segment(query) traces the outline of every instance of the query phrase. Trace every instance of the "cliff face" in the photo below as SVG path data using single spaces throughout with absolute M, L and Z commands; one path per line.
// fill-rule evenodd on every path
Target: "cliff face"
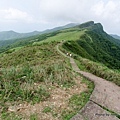
M 85 23 L 78 26 L 76 27 L 80 29 L 80 31 L 84 31 L 83 33 L 78 40 L 74 41 L 69 41 L 72 43 L 68 44 L 64 44 L 64 48 L 68 49 L 72 52 L 90 60 L 100 62 L 104 64 L 110 68 L 115 69 L 120 69 L 120 46 L 119 42 L 120 40 L 117 40 L 113 38 L 105 32 L 101 23 L 95 23 L 92 21 Z
M 101 23 L 97 23 L 91 26 L 88 27 L 90 28 L 87 28 L 95 32 L 100 33 L 104 33 L 103 26 L 102 27 Z
M 77 26 L 81 29 L 88 29 L 95 32 L 99 33 L 103 33 L 104 32 L 103 27 L 101 24 L 102 23 L 94 23 L 94 21 L 90 21 L 79 25 Z
M 90 21 L 79 25 L 78 27 L 81 28 L 89 27 L 93 25 L 94 25 L 94 21 Z

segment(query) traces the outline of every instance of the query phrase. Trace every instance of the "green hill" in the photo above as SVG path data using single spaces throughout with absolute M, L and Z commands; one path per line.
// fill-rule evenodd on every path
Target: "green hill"
M 103 26 L 99 23 L 95 23 L 92 21 L 86 23 L 69 28 L 62 29 L 52 32 L 34 36 L 22 39 L 10 40 L 5 42 L 3 47 L 1 47 L 0 52 L 0 100 L 1 104 L 0 108 L 1 118 L 10 120 L 14 117 L 19 120 L 22 119 L 40 119 L 41 116 L 45 116 L 46 114 L 53 119 L 69 120 L 73 116 L 86 104 L 94 87 L 93 83 L 85 79 L 81 76 L 75 73 L 70 66 L 69 59 L 63 56 L 57 51 L 56 46 L 63 41 L 63 45 L 59 47 L 64 53 L 71 52 L 81 70 L 88 70 L 93 73 L 99 76 L 111 81 L 120 86 L 120 80 L 119 82 L 120 74 L 120 45 L 118 41 L 110 36 L 103 30 Z M 27 110 L 22 109 L 25 112 L 21 112 L 21 109 L 17 109 L 19 110 L 11 113 L 8 109 L 12 106 L 20 106 L 18 105 L 25 106 Z M 33 112 L 35 105 L 37 110 Z M 26 115 L 26 111 L 30 113 Z
M 86 27 L 84 23 L 85 28 L 82 27 L 82 29 L 86 29 L 85 30 L 84 34 L 80 36 L 80 38 L 75 41 L 71 41 L 67 42 L 63 45 L 64 48 L 68 50 L 85 58 L 95 61 L 100 62 L 104 64 L 110 68 L 116 69 L 120 69 L 120 46 L 116 40 L 110 36 L 105 32 L 104 31 L 102 25 L 100 23 L 96 24 L 89 24 L 87 23 L 88 26 Z M 80 27 L 80 29 L 82 25 L 81 25 L 77 27 Z

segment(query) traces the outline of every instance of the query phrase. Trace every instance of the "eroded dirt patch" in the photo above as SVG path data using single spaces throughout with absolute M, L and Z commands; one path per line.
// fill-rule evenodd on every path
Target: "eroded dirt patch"
M 16 113 L 25 117 L 25 119 L 26 119 L 30 120 L 29 119 L 32 114 L 37 114 L 37 118 L 40 120 L 59 120 L 63 118 L 61 116 L 63 111 L 66 110 L 72 109 L 71 107 L 70 109 L 69 103 L 69 99 L 70 99 L 72 95 L 77 94 L 81 94 L 79 93 L 83 92 L 87 90 L 87 85 L 85 83 L 81 83 L 81 82 L 83 78 L 78 75 L 77 75 L 75 79 L 74 78 L 75 83 L 76 84 L 69 88 L 66 88 L 61 85 L 62 86 L 60 86 L 56 84 L 49 88 L 50 94 L 50 98 L 46 101 L 41 102 L 37 104 L 32 105 L 27 103 L 24 103 L 17 106 L 19 109 Z

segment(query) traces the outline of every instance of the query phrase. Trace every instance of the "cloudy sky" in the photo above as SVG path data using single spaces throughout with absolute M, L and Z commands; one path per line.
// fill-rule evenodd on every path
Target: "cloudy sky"
M 104 28 L 108 33 L 112 33 L 120 35 L 120 0 L 0 0 L 0 31 L 4 31 L 13 30 L 17 32 L 30 32 L 36 30 L 42 31 L 48 28 L 52 28 L 57 26 L 64 25 L 70 23 L 81 23 L 92 20 L 96 22 L 101 22 L 104 27 Z

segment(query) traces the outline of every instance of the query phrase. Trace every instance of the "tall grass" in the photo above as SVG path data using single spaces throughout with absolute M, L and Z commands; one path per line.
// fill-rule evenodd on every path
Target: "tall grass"
M 120 72 L 117 70 L 110 69 L 104 65 L 103 64 L 91 61 L 88 59 L 87 59 L 80 57 L 75 57 L 77 58 L 76 62 L 80 69 L 83 69 L 88 71 L 96 75 L 109 81 L 113 82 L 117 85 L 120 86 Z
M 63 63 L 62 62 L 60 63 L 56 63 L 52 65 L 46 66 L 37 66 L 33 67 L 33 68 L 28 65 L 20 68 L 19 69 L 14 67 L 11 68 L 6 70 L 7 69 L 5 69 L 1 71 L 1 78 L 0 85 L 1 93 L 0 93 L 2 101 L 19 101 L 17 100 L 27 101 L 40 102 L 38 101 L 44 100 L 49 97 L 49 92 L 39 84 L 43 83 L 42 82 L 46 84 L 47 85 L 57 83 L 58 85 L 62 85 L 68 87 L 72 86 L 75 83 L 72 81 L 72 77 L 70 69 Z M 34 84 L 34 83 L 38 83 L 40 87 L 36 88 L 36 87 Z
M 44 64 L 40 66 L 33 66 L 27 65 L 23 67 L 13 67 L 5 69 L 1 69 L 1 73 L 0 90 L 0 100 L 2 107 L 1 105 L 0 112 L 2 117 L 7 119 L 8 117 L 9 119 L 11 118 L 11 114 L 8 114 L 8 107 L 12 105 L 18 105 L 25 102 L 33 104 L 45 101 L 49 99 L 51 95 L 51 91 L 48 89 L 55 86 L 61 86 L 67 88 L 68 88 L 72 87 L 75 83 L 75 81 L 73 81 L 73 75 L 69 66 L 67 66 L 68 62 L 61 59 L 61 61 L 52 61 L 47 64 Z M 15 118 L 19 120 L 19 116 Z M 5 116 L 8 115 L 9 117 Z
M 4 70 L 2 72 L 0 84 L 1 94 L 0 92 L 1 99 L 3 102 L 7 102 L 12 101 L 12 102 L 17 101 L 25 101 L 29 102 L 32 101 L 34 103 L 47 99 L 49 96 L 49 92 L 44 88 L 40 85 L 36 90 L 36 88 L 33 83 L 35 82 L 35 78 L 34 80 L 35 74 L 33 70 L 30 66 L 25 66 L 25 67 L 18 69 L 14 68 L 14 67 L 10 69 Z
M 81 110 L 79 109 L 83 109 L 81 108 L 85 106 L 85 105 L 89 100 L 91 94 L 92 94 L 94 87 L 94 83 L 84 78 L 83 78 L 81 82 L 81 83 L 85 83 L 86 84 L 88 89 L 85 91 L 79 94 L 75 94 L 70 97 L 69 102 L 69 108 L 73 108 L 72 109 L 66 110 L 63 111 L 62 115 L 62 119 L 65 120 L 70 120 L 70 118 L 71 118 L 75 115 Z
M 56 46 L 57 42 L 51 42 L 49 43 L 42 43 L 41 45 L 37 45 L 27 46 L 21 49 L 6 53 L 2 56 L 4 57 L 0 57 L 0 63 L 1 67 L 0 72 L 0 100 L 1 104 L 0 113 L 2 113 L 2 117 L 5 117 L 13 115 L 11 114 L 9 115 L 7 110 L 9 106 L 19 104 L 25 102 L 31 103 L 33 104 L 48 100 L 49 99 L 51 95 L 51 91 L 49 89 L 50 87 L 55 86 L 60 86 L 68 88 L 74 86 L 75 82 L 72 77 L 75 77 L 72 73 L 70 65 L 69 60 L 64 57 L 58 53 L 55 46 Z M 20 117 L 16 117 L 17 120 Z M 31 117 L 34 118 L 34 117 L 35 116 Z
M 120 70 L 112 69 L 109 68 L 103 64 L 102 63 L 94 62 L 88 59 L 82 57 L 76 54 L 72 53 L 73 58 L 75 59 L 78 66 L 81 70 L 87 71 L 92 73 L 98 76 L 114 83 L 119 86 L 120 86 Z M 68 51 L 61 46 L 60 45 L 60 50 L 64 53 L 70 52 Z

